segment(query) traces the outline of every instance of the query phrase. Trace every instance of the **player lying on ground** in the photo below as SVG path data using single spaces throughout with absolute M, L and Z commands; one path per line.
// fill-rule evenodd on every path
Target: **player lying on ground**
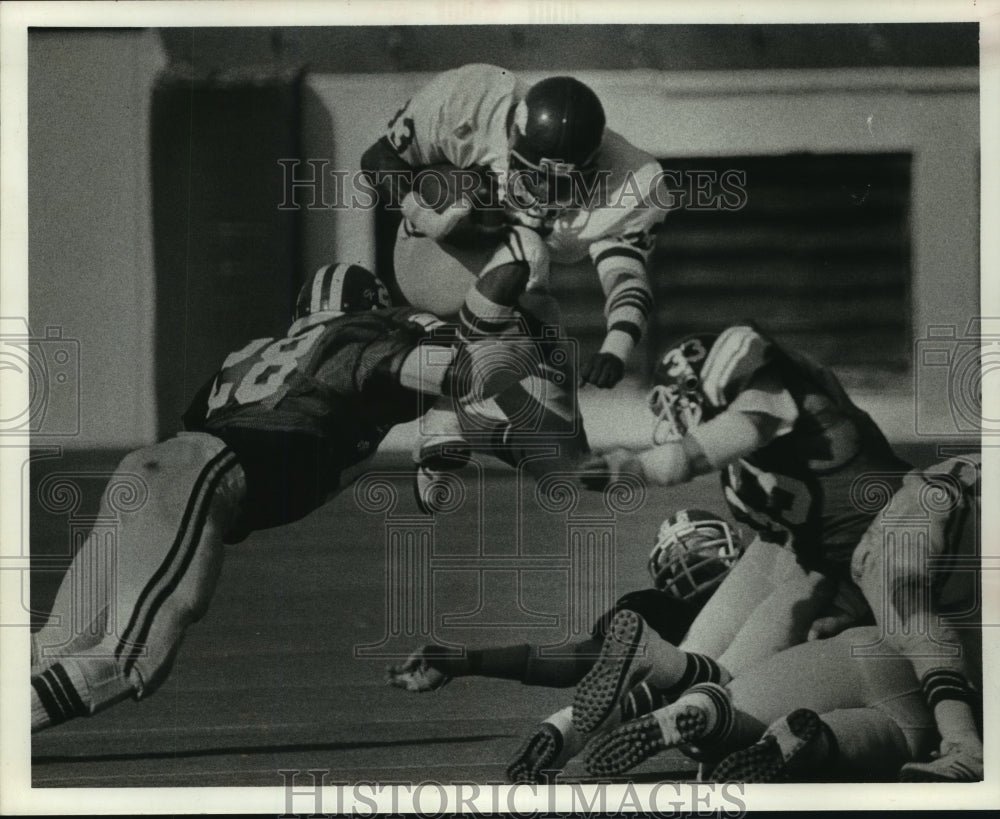
M 455 351 L 430 335 L 441 322 L 431 315 L 409 308 L 391 308 L 383 284 L 370 272 L 351 264 L 323 266 L 300 291 L 294 321 L 283 339 L 257 339 L 227 358 L 219 372 L 205 385 L 185 415 L 186 432 L 124 457 L 117 474 L 142 481 L 147 498 L 135 511 L 121 513 L 116 555 L 108 572 L 100 538 L 93 534 L 82 546 L 61 585 L 47 623 L 32 638 L 32 726 L 36 731 L 74 717 L 92 714 L 127 697 L 147 697 L 166 679 L 187 627 L 205 613 L 215 587 L 226 543 L 237 543 L 254 530 L 286 524 L 305 516 L 350 482 L 394 424 L 411 420 L 450 383 Z M 102 514 L 109 513 L 106 496 L 102 501 Z
M 981 701 L 966 690 L 944 691 L 944 684 L 960 687 L 940 661 L 957 650 L 967 685 L 969 651 L 953 629 L 942 629 L 928 617 L 924 621 L 906 620 L 907 633 L 897 636 L 886 627 L 900 628 L 901 622 L 879 618 L 879 626 L 850 629 L 831 639 L 811 642 L 785 650 L 735 677 L 724 688 L 714 683 L 694 685 L 673 702 L 596 738 L 587 751 L 587 768 L 596 775 L 620 774 L 664 748 L 694 746 L 700 759 L 722 760 L 709 777 L 722 781 L 762 782 L 783 780 L 822 781 L 829 779 L 902 779 L 906 781 L 974 781 L 982 778 L 981 725 L 971 711 L 981 709 Z M 956 551 L 968 508 L 980 497 L 975 457 L 951 459 L 929 470 L 910 473 L 890 505 L 892 514 L 929 522 L 932 554 L 937 557 Z M 642 632 L 645 636 L 636 647 L 651 653 L 670 649 L 630 611 L 618 614 L 608 634 Z M 962 724 L 958 719 L 944 720 L 936 712 L 946 703 L 969 710 L 966 733 L 943 734 L 941 752 L 932 762 L 922 762 L 939 739 L 937 724 L 953 731 Z M 626 697 L 622 705 L 627 717 L 655 704 L 644 689 L 641 696 Z M 884 518 L 873 523 L 858 551 L 878 536 L 878 551 L 892 543 L 881 540 Z M 898 574 L 891 567 L 881 581 L 891 588 L 899 581 L 921 579 L 914 575 Z M 921 661 L 934 670 L 919 677 Z M 914 656 L 912 646 L 921 644 L 925 653 Z M 933 505 L 927 504 L 927 491 L 934 493 Z
M 455 651 L 436 645 L 418 647 L 404 662 L 387 668 L 386 683 L 413 692 L 435 691 L 456 677 L 475 676 L 518 680 L 527 685 L 566 687 L 576 685 L 593 664 L 598 655 L 612 619 L 621 610 L 636 611 L 665 640 L 679 643 L 697 614 L 739 557 L 742 547 L 739 535 L 719 516 L 699 510 L 681 510 L 662 524 L 647 563 L 654 587 L 626 593 L 595 622 L 588 639 L 572 644 L 567 651 L 544 653 L 540 646 L 525 643 L 514 645 Z
M 623 610 L 637 613 L 665 640 L 679 643 L 699 611 L 737 561 L 743 546 L 737 533 L 719 516 L 698 510 L 682 510 L 663 522 L 647 563 L 654 588 L 626 593 L 595 623 L 589 639 L 573 644 L 571 652 L 546 657 L 537 646 L 526 644 L 466 650 L 463 656 L 451 656 L 439 646 L 421 646 L 404 662 L 387 670 L 387 683 L 416 693 L 436 690 L 457 676 L 475 676 L 515 679 L 527 685 L 566 687 L 577 684 L 595 662 L 614 616 Z M 585 736 L 572 728 L 572 708 L 564 708 L 544 720 L 520 747 L 506 771 L 510 782 L 536 782 L 544 771 L 560 768 L 583 748 Z
M 571 77 L 551 77 L 527 89 L 509 70 L 476 63 L 442 73 L 410 99 L 389 122 L 387 132 L 366 151 L 360 164 L 375 180 L 387 201 L 400 204 L 404 216 L 397 235 L 394 254 L 398 285 L 409 303 L 445 318 L 458 317 L 469 341 L 511 332 L 517 311 L 532 324 L 558 325 L 558 307 L 548 293 L 549 262 L 568 263 L 590 257 L 605 293 L 606 335 L 600 350 L 582 370 L 582 381 L 607 389 L 620 381 L 626 362 L 644 330 L 653 299 L 645 271 L 654 231 L 664 216 L 667 197 L 658 162 L 606 127 L 603 106 L 590 88 Z M 425 444 L 418 448 L 418 497 L 425 497 L 439 470 L 462 464 L 463 435 L 444 400 L 424 422 Z M 442 163 L 462 169 L 484 169 L 495 178 L 497 196 L 473 206 L 468 195 L 480 187 L 475 179 L 449 201 L 427 201 L 413 172 Z M 585 450 L 585 441 L 560 444 L 570 460 Z M 502 207 L 501 226 L 481 213 Z M 565 413 L 565 401 L 556 401 L 553 412 Z M 563 374 L 576 380 L 564 357 Z
M 611 714 L 621 691 L 642 680 L 671 700 L 696 682 L 726 682 L 758 660 L 797 642 L 794 632 L 812 620 L 822 583 L 775 589 L 775 575 L 762 571 L 760 544 L 764 544 L 774 560 L 787 564 L 789 553 L 811 575 L 858 583 L 879 622 L 893 638 L 898 652 L 913 659 L 944 743 L 935 771 L 947 770 L 949 756 L 960 755 L 962 768 L 982 772 L 982 750 L 970 705 L 976 698 L 960 657 L 947 659 L 934 643 L 956 643 L 936 624 L 934 630 L 916 627 L 937 617 L 930 600 L 931 580 L 926 560 L 889 562 L 882 556 L 885 528 L 875 509 L 857 503 L 851 489 L 872 474 L 893 490 L 909 487 L 894 503 L 911 504 L 919 510 L 926 473 L 912 472 L 893 452 L 872 420 L 851 402 L 833 375 L 802 356 L 783 349 L 752 327 L 731 327 L 717 337 L 694 337 L 669 351 L 661 361 L 650 404 L 664 423 L 654 448 L 639 453 L 617 450 L 596 458 L 594 465 L 610 476 L 630 471 L 655 484 L 672 485 L 718 468 L 734 515 L 758 529 L 760 535 L 693 624 L 682 645 L 634 660 L 633 650 L 613 647 L 578 686 L 573 713 L 577 729 L 591 732 Z M 954 487 L 976 483 L 977 469 L 950 463 L 939 480 Z M 945 520 L 931 529 L 930 555 L 941 554 L 949 546 Z M 643 638 L 639 631 L 616 635 L 625 646 Z

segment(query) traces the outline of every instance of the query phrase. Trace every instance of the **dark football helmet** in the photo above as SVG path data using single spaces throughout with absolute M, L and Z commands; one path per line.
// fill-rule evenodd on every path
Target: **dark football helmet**
M 738 535 L 726 521 L 714 514 L 700 510 L 680 510 L 662 523 L 648 562 L 648 568 L 656 588 L 670 593 L 682 600 L 692 600 L 706 596 L 719 585 L 742 554 L 742 545 Z
M 574 173 L 588 184 L 595 171 L 595 160 L 602 143 L 605 124 L 604 110 L 596 94 L 586 85 L 571 77 L 561 76 L 544 79 L 531 87 L 522 101 L 516 106 L 511 127 L 509 151 L 509 168 L 512 174 L 543 207 L 564 206 L 571 203 Z
M 654 385 L 648 395 L 649 408 L 656 418 L 653 431 L 653 442 L 659 444 L 680 439 L 691 429 L 710 417 L 712 410 L 702 390 L 701 373 L 710 349 L 718 338 L 717 334 L 699 334 L 686 337 L 666 351 L 659 360 L 653 374 Z
M 387 289 L 375 274 L 361 266 L 341 263 L 334 263 L 322 266 L 303 284 L 298 295 L 293 319 L 298 320 L 317 313 L 340 314 L 365 311 L 392 306 Z

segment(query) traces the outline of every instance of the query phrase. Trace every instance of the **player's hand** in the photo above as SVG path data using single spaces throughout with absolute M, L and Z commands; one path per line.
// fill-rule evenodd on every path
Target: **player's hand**
M 429 646 L 422 646 L 416 650 L 402 663 L 390 666 L 386 670 L 386 684 L 413 692 L 422 693 L 437 690 L 449 682 L 452 678 L 439 669 L 431 665 L 428 659 L 428 653 Z
M 624 375 L 624 362 L 612 353 L 601 352 L 594 355 L 581 373 L 580 381 L 581 385 L 588 383 L 602 389 L 607 389 L 616 386 Z
M 455 203 L 450 205 L 441 212 L 436 211 L 421 200 L 412 190 L 404 198 L 401 205 L 403 214 L 410 222 L 416 230 L 437 241 L 444 240 L 465 219 L 472 213 L 471 203 L 465 198 Z
M 822 616 L 813 621 L 807 636 L 807 641 L 830 638 L 849 628 L 874 623 L 874 619 L 866 599 L 858 586 L 851 581 L 842 581 L 837 585 L 836 594 Z
M 607 486 L 620 478 L 623 473 L 642 475 L 642 468 L 637 456 L 634 452 L 623 448 L 616 448 L 600 454 L 592 454 L 583 459 L 580 465 L 580 479 L 585 488 L 591 491 L 603 491 Z
M 840 613 L 827 616 L 821 617 L 814 620 L 809 630 L 807 637 L 807 641 L 811 641 L 833 637 L 854 625 L 854 618 L 848 614 Z

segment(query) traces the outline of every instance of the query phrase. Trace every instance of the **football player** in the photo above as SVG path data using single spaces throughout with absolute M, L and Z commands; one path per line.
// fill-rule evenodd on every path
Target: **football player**
M 125 456 L 117 472 L 141 478 L 149 498 L 134 511 L 122 513 L 114 566 L 104 570 L 103 545 L 95 534 L 84 543 L 63 581 L 46 624 L 32 638 L 32 726 L 34 731 L 97 712 L 125 698 L 150 696 L 166 678 L 187 627 L 204 615 L 214 590 L 226 543 L 237 543 L 253 530 L 286 524 L 306 515 L 351 481 L 393 425 L 413 419 L 447 382 L 449 348 L 443 348 L 445 367 L 425 358 L 432 348 L 420 343 L 439 320 L 410 308 L 390 308 L 387 292 L 375 275 L 355 265 L 335 264 L 319 269 L 299 294 L 294 320 L 285 338 L 258 339 L 231 355 L 200 392 L 184 417 L 186 432 Z M 110 513 L 104 497 L 101 514 Z
M 570 263 L 589 257 L 605 293 L 606 336 L 599 352 L 582 368 L 582 382 L 612 388 L 622 377 L 627 360 L 644 330 L 653 299 L 645 270 L 653 233 L 665 215 L 667 199 L 659 163 L 606 126 L 603 105 L 591 89 L 572 77 L 550 77 L 527 89 L 511 72 L 493 65 L 471 64 L 438 75 L 395 113 L 384 134 L 364 154 L 361 163 L 391 202 L 399 203 L 404 216 L 396 239 L 395 262 L 399 287 L 409 303 L 444 317 L 458 316 L 469 337 L 506 332 L 518 312 L 549 324 L 558 323 L 558 308 L 548 294 L 549 262 Z M 485 168 L 495 175 L 508 224 L 498 235 L 494 226 L 484 227 L 466 196 L 444 207 L 424 201 L 414 185 L 414 171 L 445 161 L 461 169 Z M 433 479 L 442 445 L 461 452 L 461 431 L 443 408 L 424 425 L 438 442 L 418 451 L 418 496 Z M 563 444 L 571 458 L 586 451 L 585 439 Z M 557 401 L 554 413 L 566 413 Z
M 624 594 L 593 626 L 590 637 L 557 656 L 544 656 L 538 646 L 527 644 L 467 650 L 462 654 L 451 653 L 436 644 L 421 647 L 402 663 L 387 669 L 387 683 L 416 693 L 437 690 L 455 677 L 477 676 L 519 680 L 526 685 L 568 687 L 577 684 L 595 661 L 611 621 L 620 610 L 636 612 L 665 640 L 679 643 L 697 614 L 739 558 L 743 547 L 738 533 L 721 517 L 701 510 L 680 510 L 662 523 L 647 563 L 653 587 Z M 511 782 L 536 781 L 543 771 L 559 768 L 583 747 L 585 737 L 573 729 L 570 708 L 565 708 L 545 719 L 518 750 L 506 773 Z
M 873 421 L 852 403 L 833 375 L 805 357 L 782 348 L 755 328 L 737 325 L 716 336 L 695 336 L 670 349 L 660 362 L 650 404 L 658 419 L 653 448 L 637 454 L 619 449 L 597 458 L 594 465 L 612 475 L 620 471 L 636 472 L 655 484 L 671 485 L 718 468 L 733 515 L 758 529 L 759 537 L 695 621 L 679 650 L 646 631 L 640 619 L 621 623 L 606 640 L 601 658 L 578 688 L 573 713 L 579 729 L 592 731 L 609 715 L 625 684 L 643 680 L 670 700 L 698 682 L 725 682 L 755 662 L 798 641 L 801 624 L 811 621 L 827 579 L 840 580 L 838 590 L 855 596 L 833 631 L 870 609 L 888 633 L 911 632 L 918 624 L 935 620 L 927 563 L 902 562 L 892 565 L 881 555 L 886 534 L 877 510 L 858 502 L 851 488 L 869 474 L 875 475 L 896 494 L 894 505 L 921 504 L 928 474 L 913 470 L 895 455 Z M 913 659 L 943 739 L 941 759 L 928 767 L 908 766 L 910 776 L 936 776 L 950 769 L 949 757 L 961 758 L 956 771 L 982 772 L 982 749 L 972 716 L 973 690 L 962 663 L 941 660 L 941 650 L 925 651 L 933 643 L 954 635 L 918 633 L 894 638 L 899 653 Z M 948 533 L 958 513 L 948 513 L 932 529 L 930 555 L 944 554 L 952 543 Z M 786 574 L 768 572 L 767 555 L 787 565 L 792 553 L 806 580 L 780 588 Z M 945 472 L 958 486 L 975 484 L 975 472 L 952 463 Z
M 981 503 L 981 454 L 956 456 L 925 470 L 914 470 L 905 476 L 902 485 L 883 514 L 869 528 L 852 556 L 851 575 L 868 600 L 887 645 L 910 660 L 942 740 L 934 759 L 926 762 L 918 759 L 902 767 L 901 778 L 905 781 L 980 781 L 983 777 L 983 749 L 979 721 L 982 697 L 956 629 L 940 616 L 938 601 L 945 573 L 934 567 L 953 555 L 970 510 Z M 912 537 L 912 521 L 930 521 L 924 542 Z
M 672 704 L 627 722 L 595 738 L 586 751 L 585 767 L 596 776 L 619 775 L 662 750 L 677 747 L 707 765 L 710 780 L 747 782 L 798 781 L 895 781 L 902 764 L 926 756 L 936 740 L 935 724 L 909 662 L 900 655 L 884 655 L 875 660 L 851 656 L 854 648 L 876 642 L 881 634 L 875 626 L 848 629 L 829 639 L 809 641 L 780 652 L 734 678 L 724 687 L 712 682 L 693 685 Z M 629 701 L 625 716 L 634 714 Z
M 956 551 L 969 509 L 980 500 L 979 454 L 954 457 L 929 469 L 909 472 L 883 516 L 872 522 L 852 560 L 852 572 L 871 599 L 889 597 L 876 607 L 878 627 L 852 628 L 831 639 L 806 643 L 783 651 L 735 677 L 724 689 L 710 682 L 693 686 L 673 703 L 625 724 L 597 739 L 588 752 L 588 769 L 599 775 L 621 773 L 659 750 L 676 745 L 691 745 L 715 758 L 731 751 L 714 770 L 711 778 L 726 781 L 763 782 L 793 779 L 812 782 L 838 776 L 915 781 L 980 781 L 983 777 L 980 695 L 972 693 L 969 642 L 961 640 L 957 631 L 940 623 L 937 596 L 947 575 L 939 569 L 931 579 L 929 558 L 943 558 Z M 883 538 L 896 520 L 901 528 L 929 520 L 927 552 L 921 560 L 907 561 L 898 553 L 904 541 Z M 649 698 L 631 697 L 624 701 L 626 715 L 633 716 L 647 706 Z M 920 606 L 900 600 L 898 589 L 904 586 L 924 602 Z M 931 762 L 923 761 L 940 735 L 940 747 Z
M 681 649 L 648 650 L 633 666 L 634 649 L 624 648 L 644 641 L 641 622 L 625 626 L 625 631 L 606 643 L 607 654 L 578 687 L 575 714 L 583 731 L 593 730 L 610 712 L 625 678 L 641 671 L 653 686 L 677 695 L 696 682 L 723 682 L 760 659 L 800 641 L 842 580 L 849 580 L 850 555 L 876 514 L 853 502 L 850 488 L 857 477 L 872 472 L 902 476 L 910 466 L 897 457 L 872 419 L 853 404 L 832 374 L 807 358 L 784 349 L 752 326 L 732 326 L 717 335 L 692 335 L 669 349 L 658 362 L 648 404 L 656 417 L 653 448 L 637 453 L 618 449 L 593 458 L 594 484 L 620 472 L 633 472 L 653 484 L 670 485 L 719 469 L 724 494 L 734 516 L 754 529 L 757 535 L 743 558 L 693 623 Z M 847 583 L 840 584 L 844 602 L 850 602 Z

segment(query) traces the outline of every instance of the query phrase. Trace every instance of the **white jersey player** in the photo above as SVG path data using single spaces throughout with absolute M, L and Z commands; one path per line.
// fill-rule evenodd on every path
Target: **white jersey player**
M 620 381 L 625 363 L 643 333 L 653 299 L 645 270 L 654 232 L 665 215 L 667 196 L 659 163 L 606 126 L 602 105 L 591 89 L 571 77 L 551 77 L 527 89 L 511 72 L 494 65 L 474 64 L 441 73 L 406 103 L 389 122 L 387 133 L 366 151 L 361 164 L 387 189 L 397 183 L 404 219 L 397 237 L 395 256 L 399 287 L 412 305 L 446 316 L 457 315 L 464 302 L 474 318 L 481 314 L 465 297 L 474 285 L 487 297 L 500 295 L 482 278 L 493 269 L 519 263 L 531 269 L 503 278 L 521 280 L 515 296 L 527 290 L 540 294 L 546 291 L 549 263 L 571 263 L 590 257 L 605 293 L 606 335 L 600 351 L 584 370 L 584 381 L 608 388 Z M 484 234 L 483 253 L 456 253 L 447 243 L 471 217 L 468 203 L 458 202 L 443 210 L 427 207 L 405 179 L 391 174 L 448 162 L 460 168 L 484 168 L 496 175 L 514 241 L 497 244 Z
M 494 65 L 472 64 L 440 74 L 400 108 L 388 123 L 387 132 L 363 154 L 362 167 L 404 212 L 393 255 L 399 289 L 410 304 L 445 318 L 457 317 L 476 370 L 510 369 L 509 361 L 497 365 L 495 338 L 541 334 L 543 325 L 559 325 L 558 307 L 548 292 L 550 262 L 569 263 L 590 257 L 605 294 L 606 333 L 600 349 L 580 370 L 581 382 L 610 389 L 622 379 L 626 362 L 643 333 L 653 300 L 645 269 L 654 231 L 666 213 L 662 173 L 657 161 L 606 127 L 603 107 L 591 88 L 570 77 L 551 77 L 527 89 L 511 72 Z M 462 466 L 466 445 L 460 425 L 444 399 L 424 419 L 424 437 L 416 451 L 416 496 L 426 511 L 434 511 L 434 486 L 444 471 Z M 487 172 L 496 182 L 504 217 L 500 225 L 483 225 L 462 186 L 450 203 L 427 202 L 414 185 L 414 171 L 443 163 Z M 539 410 L 558 426 L 569 422 L 580 434 L 559 441 L 560 457 L 552 463 L 565 468 L 588 451 L 572 389 L 550 389 Z M 567 387 L 576 381 L 575 360 L 565 353 L 558 355 Z M 555 383 L 545 372 L 552 360 L 536 362 L 541 380 Z

